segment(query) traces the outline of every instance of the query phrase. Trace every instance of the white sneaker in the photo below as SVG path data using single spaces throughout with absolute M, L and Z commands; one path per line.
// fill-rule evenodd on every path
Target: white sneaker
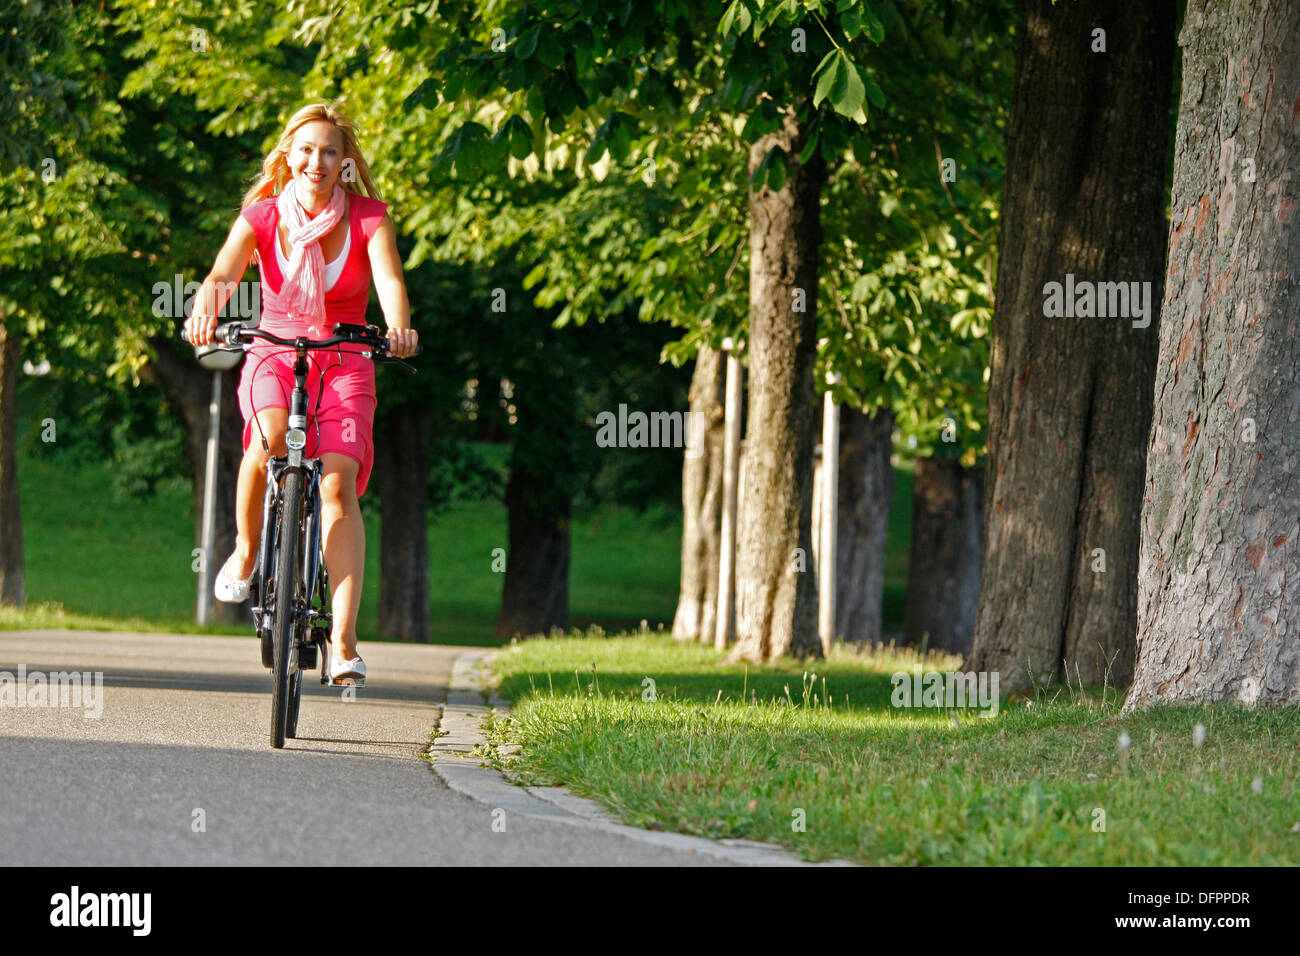
M 242 603 L 249 598 L 251 577 L 242 581 L 234 578 L 234 555 L 232 554 L 220 571 L 215 581 L 214 592 L 217 599 L 227 603 Z
M 330 673 L 331 677 L 331 683 L 352 683 L 358 686 L 365 686 L 366 668 L 363 660 L 359 656 L 348 660 L 336 658 L 332 661 Z

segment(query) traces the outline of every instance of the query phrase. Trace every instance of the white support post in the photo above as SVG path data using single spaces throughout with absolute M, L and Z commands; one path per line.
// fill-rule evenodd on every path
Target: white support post
M 201 533 L 201 559 L 198 581 L 197 620 L 200 625 L 208 625 L 211 615 L 211 602 L 213 597 L 214 563 L 217 556 L 213 555 L 214 543 L 215 505 L 222 396 L 222 371 L 214 371 L 212 376 L 213 386 L 209 409 L 210 423 L 207 445 Z
M 824 655 L 829 655 L 835 629 L 836 607 L 836 551 L 837 547 L 839 408 L 834 401 L 832 392 L 828 389 L 825 394 L 823 421 L 820 509 L 820 538 L 818 562 L 819 602 L 819 632 Z M 835 381 L 828 377 L 828 384 Z
M 721 344 L 726 356 L 723 499 L 721 519 L 717 618 L 715 628 L 715 649 L 724 650 L 731 639 L 735 589 L 736 522 L 737 516 L 739 457 L 743 386 L 741 365 L 736 353 L 736 345 L 729 337 Z

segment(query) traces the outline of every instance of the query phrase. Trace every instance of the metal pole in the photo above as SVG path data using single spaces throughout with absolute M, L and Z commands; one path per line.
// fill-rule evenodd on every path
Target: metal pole
M 222 395 L 222 372 L 214 370 L 212 395 L 209 408 L 210 416 L 209 438 L 207 443 L 201 538 L 201 548 L 198 585 L 197 618 L 200 625 L 207 625 L 210 619 L 213 581 L 215 504 Z
M 821 475 L 823 482 L 820 497 L 820 542 L 818 567 L 819 589 L 819 628 L 823 654 L 829 655 L 835 629 L 836 605 L 836 564 L 838 504 L 837 500 L 838 482 L 839 407 L 834 403 L 832 391 L 826 390 L 824 404 Z
M 727 355 L 725 397 L 723 500 L 720 533 L 718 607 L 715 631 L 715 649 L 724 650 L 731 638 L 735 585 L 736 530 L 742 390 L 743 383 L 741 364 L 735 353 L 735 345 L 729 337 L 721 344 Z

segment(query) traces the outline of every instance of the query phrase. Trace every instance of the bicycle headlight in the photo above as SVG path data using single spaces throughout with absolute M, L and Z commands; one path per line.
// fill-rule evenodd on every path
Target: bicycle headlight
M 298 450 L 305 448 L 306 440 L 306 434 L 304 430 L 300 428 L 290 428 L 286 433 L 286 443 L 288 448 Z

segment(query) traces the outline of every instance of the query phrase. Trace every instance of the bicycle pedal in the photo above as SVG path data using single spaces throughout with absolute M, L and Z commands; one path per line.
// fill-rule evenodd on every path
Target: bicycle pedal
M 331 686 L 344 687 L 342 686 L 364 687 L 366 682 L 365 678 L 344 677 L 338 678 L 331 678 L 330 682 Z

